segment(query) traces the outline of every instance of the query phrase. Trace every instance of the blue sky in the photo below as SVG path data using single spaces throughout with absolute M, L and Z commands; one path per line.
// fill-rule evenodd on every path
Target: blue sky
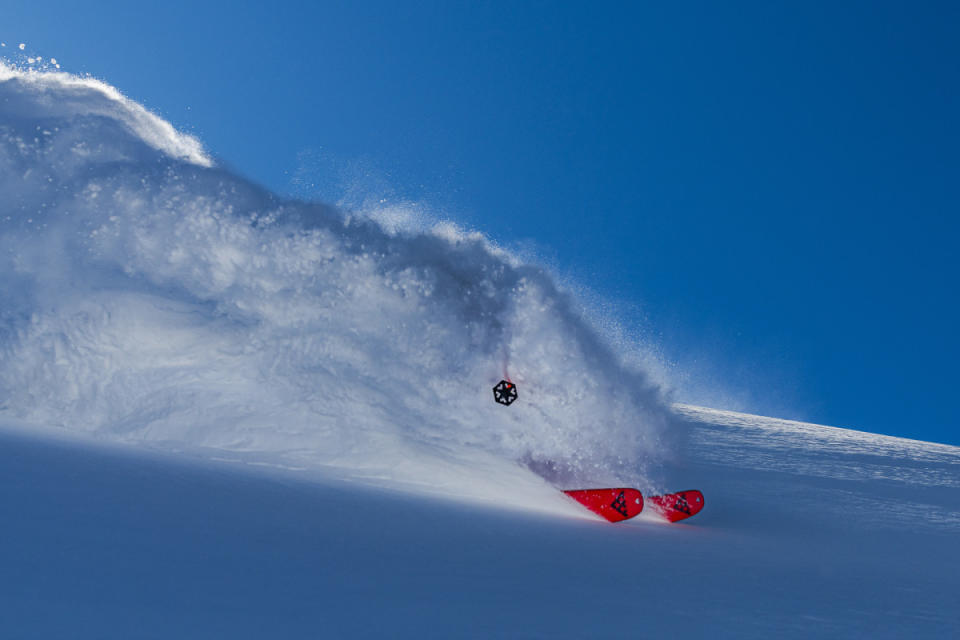
M 534 244 L 548 262 L 618 305 L 621 321 L 659 346 L 684 380 L 683 394 L 692 401 L 960 445 L 955 394 L 960 355 L 957 238 L 960 90 L 958 86 L 960 8 L 950 3 L 700 3 L 585 6 L 581 3 L 273 3 L 255 8 L 227 2 L 172 2 L 141 7 L 122 2 L 21 4 L 5 8 L 0 41 L 60 62 L 66 70 L 101 77 L 204 141 L 221 162 L 281 193 L 335 199 L 350 185 L 368 196 L 415 200 L 505 243 Z

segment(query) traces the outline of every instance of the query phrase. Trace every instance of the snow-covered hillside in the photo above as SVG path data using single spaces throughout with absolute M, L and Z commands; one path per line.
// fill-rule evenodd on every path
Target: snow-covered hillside
M 672 404 L 654 360 L 619 339 L 543 269 L 525 263 L 480 235 L 382 204 L 360 211 L 282 200 L 218 166 L 201 144 L 99 81 L 58 72 L 27 72 L 0 64 L 0 511 L 4 544 L 0 575 L 0 638 L 646 637 L 946 637 L 960 633 L 957 535 L 960 529 L 960 448 Z M 698 488 L 706 494 L 706 510 L 686 524 L 668 525 L 648 515 L 618 526 L 601 522 L 555 489 L 628 483 L 646 492 Z M 494 404 L 490 388 L 503 376 L 519 383 L 521 399 L 509 408 Z
M 430 637 L 607 638 L 670 637 L 721 638 L 954 637 L 960 629 L 960 490 L 960 448 L 736 414 L 684 407 L 690 436 L 683 460 L 671 470 L 679 488 L 696 485 L 706 490 L 706 509 L 688 523 L 671 525 L 642 517 L 616 526 L 599 520 L 569 500 L 550 513 L 501 508 L 328 480 L 307 480 L 295 471 L 264 470 L 257 475 L 227 463 L 187 464 L 169 456 L 151 457 L 13 435 L 8 428 L 0 438 L 0 501 L 4 526 L 0 636 L 14 638 L 278 638 Z

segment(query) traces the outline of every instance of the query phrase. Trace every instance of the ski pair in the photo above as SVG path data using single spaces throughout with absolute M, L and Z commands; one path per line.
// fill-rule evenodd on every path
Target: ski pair
M 564 493 L 595 513 L 611 522 L 618 522 L 632 518 L 641 513 L 644 507 L 644 497 L 639 490 L 632 488 L 604 488 L 600 489 L 565 490 Z M 647 501 L 653 510 L 670 522 L 676 522 L 692 516 L 699 512 L 704 506 L 703 494 L 696 489 L 649 497 Z

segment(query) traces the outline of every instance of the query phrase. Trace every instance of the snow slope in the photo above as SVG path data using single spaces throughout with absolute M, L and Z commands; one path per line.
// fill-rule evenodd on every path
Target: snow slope
M 218 167 L 199 142 L 97 80 L 0 65 L 0 514 L 3 524 L 0 638 L 497 637 L 640 637 L 681 631 L 688 637 L 946 637 L 960 633 L 956 542 L 960 518 L 960 448 L 671 404 L 649 357 L 600 323 L 544 269 L 523 262 L 479 235 L 383 205 L 359 212 L 281 199 Z M 707 508 L 688 524 L 670 526 L 648 517 L 616 527 L 599 521 L 553 488 L 622 483 L 645 490 L 702 488 Z M 490 388 L 504 375 L 519 382 L 521 399 L 509 409 L 493 404 Z
M 683 462 L 672 469 L 678 487 L 699 486 L 706 490 L 706 509 L 687 524 L 671 525 L 642 517 L 617 526 L 601 522 L 572 502 L 554 513 L 506 509 L 334 481 L 306 480 L 296 472 L 269 470 L 257 475 L 227 463 L 188 464 L 170 457 L 145 456 L 14 435 L 8 428 L 0 436 L 0 511 L 3 523 L 0 636 L 15 638 L 289 638 L 420 637 L 617 638 L 656 637 L 726 638 L 955 637 L 960 629 L 960 583 L 957 544 L 960 522 L 960 448 L 682 406 L 690 436 Z

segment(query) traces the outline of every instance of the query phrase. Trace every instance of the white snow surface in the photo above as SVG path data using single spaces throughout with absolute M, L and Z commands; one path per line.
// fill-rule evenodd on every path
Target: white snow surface
M 564 498 L 550 512 L 467 502 L 270 468 L 251 474 L 250 467 L 152 454 L 132 455 L 128 447 L 100 447 L 22 436 L 12 424 L 0 424 L 0 512 L 4 525 L 0 636 L 15 638 L 427 638 L 907 638 L 949 638 L 960 632 L 960 552 L 960 448 L 692 407 L 677 407 L 685 419 L 677 424 L 689 437 L 668 472 L 677 488 L 700 487 L 706 494 L 705 510 L 685 523 L 667 524 L 646 513 L 626 523 L 611 526 Z
M 960 448 L 675 404 L 635 352 L 612 340 L 548 272 L 448 223 L 402 223 L 391 210 L 343 211 L 323 205 L 283 200 L 214 165 L 200 144 L 98 80 L 0 65 L 0 514 L 3 524 L 0 637 L 191 638 L 519 637 L 523 638 L 750 637 L 955 637 L 960 635 Z M 707 495 L 705 511 L 686 523 L 668 525 L 648 513 L 621 526 L 601 522 L 555 488 L 631 484 L 646 492 L 699 488 Z M 490 387 L 504 375 L 519 383 L 520 400 L 508 409 L 493 403 Z

